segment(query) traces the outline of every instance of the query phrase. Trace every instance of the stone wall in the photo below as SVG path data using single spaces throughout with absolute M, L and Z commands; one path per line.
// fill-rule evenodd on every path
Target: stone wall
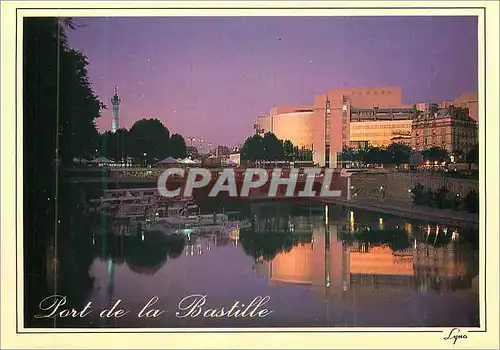
M 449 189 L 451 193 L 457 193 L 463 197 L 472 189 L 479 193 L 479 183 L 477 180 L 460 178 L 452 178 L 426 172 L 388 172 L 384 173 L 362 173 L 351 176 L 351 185 L 355 188 L 351 190 L 352 196 L 356 191 L 358 197 L 364 197 L 394 199 L 400 201 L 411 201 L 411 195 L 410 191 L 418 182 L 426 189 L 436 190 L 444 185 Z M 342 192 L 345 193 L 345 187 Z

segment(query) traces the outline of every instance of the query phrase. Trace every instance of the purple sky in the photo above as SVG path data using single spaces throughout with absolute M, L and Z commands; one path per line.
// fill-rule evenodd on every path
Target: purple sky
M 477 91 L 477 17 L 240 17 L 77 18 L 75 23 L 86 26 L 69 34 L 70 45 L 83 51 L 90 61 L 89 72 L 95 91 L 109 107 L 97 121 L 100 131 L 111 127 L 111 106 L 109 102 L 114 86 L 118 85 L 122 100 L 120 112 L 120 126 L 128 128 L 139 118 L 158 117 L 170 130 L 186 137 L 204 138 L 205 143 L 232 144 L 242 143 L 251 132 L 253 119 L 256 115 L 268 112 L 272 105 L 313 103 L 314 94 L 344 86 L 394 85 L 403 87 L 403 102 L 408 104 L 429 100 L 438 102 L 453 99 L 463 92 Z

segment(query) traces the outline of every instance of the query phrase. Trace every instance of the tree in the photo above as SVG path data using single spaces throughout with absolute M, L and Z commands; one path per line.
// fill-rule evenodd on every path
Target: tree
M 40 287 L 46 285 L 46 257 L 49 246 L 55 232 L 60 230 L 71 215 L 72 205 L 62 205 L 62 198 L 66 198 L 71 189 L 67 184 L 60 169 L 72 163 L 73 157 L 85 157 L 94 152 L 98 139 L 95 122 L 104 106 L 93 91 L 87 72 L 88 61 L 82 53 L 69 47 L 65 31 L 71 28 L 69 19 L 64 20 L 65 26 L 56 18 L 34 18 L 26 17 L 23 24 L 23 123 L 24 127 L 23 144 L 24 157 L 23 162 L 24 247 L 25 285 L 26 294 L 25 311 L 29 310 L 31 304 L 37 305 L 40 300 L 34 293 L 39 291 L 41 297 L 49 294 Z M 25 319 L 30 319 L 33 314 L 26 314 Z M 61 226 L 56 226 L 56 222 L 61 222 Z M 56 207 L 55 197 L 59 201 Z
M 431 147 L 421 152 L 424 159 L 430 161 L 437 161 L 441 162 L 444 161 L 448 161 L 449 159 L 448 151 L 446 149 L 439 147 Z
M 178 134 L 174 134 L 168 139 L 168 129 L 156 119 L 149 119 L 147 120 L 139 121 L 129 130 L 122 128 L 113 133 L 110 130 L 100 134 L 100 142 L 95 148 L 99 150 L 99 155 L 110 158 L 116 161 L 126 160 L 127 157 L 132 157 L 141 162 L 159 160 L 169 156 L 180 158 L 186 157 L 187 151 L 187 147 L 184 138 Z
M 265 234 L 260 234 L 250 230 L 242 230 L 240 233 L 240 242 L 245 253 L 256 260 L 261 259 L 269 261 L 276 257 L 280 252 L 288 252 L 300 242 L 300 238 L 294 235 L 290 232 L 276 231 L 265 232 Z
M 285 140 L 283 143 L 283 151 L 284 159 L 290 161 L 294 159 L 295 149 L 294 151 L 294 146 L 290 140 Z
M 187 147 L 184 138 L 179 134 L 174 134 L 170 137 L 169 148 L 169 156 L 177 158 L 182 158 L 186 157 L 187 151 Z
M 401 143 L 392 143 L 387 147 L 387 151 L 390 155 L 391 159 L 391 163 L 399 166 L 401 164 L 409 163 L 410 161 L 411 152 L 411 148 L 409 145 Z
M 343 149 L 341 155 L 341 160 L 343 161 L 347 161 L 351 162 L 354 161 L 354 153 L 355 153 L 354 149 L 351 148 L 346 146 L 343 146 Z
M 247 138 L 241 150 L 241 159 L 245 161 L 249 161 L 253 162 L 257 160 L 261 160 L 264 158 L 263 151 L 264 150 L 263 143 L 263 138 L 258 134 L 256 134 Z
M 99 149 L 99 155 L 105 157 L 112 159 L 118 162 L 126 159 L 129 155 L 129 147 L 128 143 L 129 133 L 127 129 L 123 128 L 116 130 L 116 134 L 109 131 L 107 131 L 99 135 L 101 141 L 97 149 Z
M 298 149 L 294 146 L 290 140 L 280 141 L 275 134 L 268 132 L 262 138 L 259 133 L 247 138 L 240 152 L 242 161 L 251 161 L 251 162 L 263 160 L 272 161 L 286 160 L 291 161 L 298 158 L 299 154 Z M 303 157 L 312 159 L 312 152 L 305 150 L 304 151 Z
M 294 160 L 299 161 L 312 161 L 313 159 L 313 155 L 312 151 L 303 147 L 303 148 L 294 147 Z
M 194 146 L 187 146 L 186 149 L 186 155 L 192 158 L 196 158 L 195 159 L 199 157 L 199 153 L 198 149 Z
M 453 153 L 453 154 L 455 158 L 455 162 L 462 163 L 465 155 L 462 149 L 456 149 Z
M 129 146 L 129 151 L 130 155 L 138 160 L 142 160 L 148 163 L 154 161 L 163 159 L 169 155 L 169 131 L 162 123 L 159 119 L 153 118 L 149 119 L 142 119 L 135 122 L 129 131 L 129 137 L 130 141 Z
M 36 159 L 44 159 L 45 164 L 53 164 L 56 157 L 54 151 L 58 142 L 58 157 L 61 165 L 68 165 L 72 163 L 73 157 L 88 157 L 94 149 L 98 135 L 95 124 L 95 119 L 99 117 L 101 110 L 105 107 L 99 100 L 92 89 L 87 70 L 88 62 L 86 57 L 80 52 L 69 47 L 64 29 L 56 18 L 26 18 L 24 29 L 24 50 L 23 63 L 24 81 L 23 85 L 24 109 L 24 125 L 28 127 L 25 139 L 26 155 L 30 157 L 36 152 Z M 74 27 L 70 19 L 64 19 L 64 24 L 70 28 Z M 40 141 L 40 147 L 35 146 Z M 34 165 L 33 159 L 29 161 Z
M 366 149 L 366 150 L 363 155 L 364 159 L 365 162 L 369 164 L 390 164 L 391 162 L 391 154 L 384 148 L 379 147 L 375 146 L 371 146 Z
M 274 161 L 279 160 L 283 160 L 284 155 L 283 146 L 282 142 L 277 138 L 275 134 L 269 132 L 264 135 L 263 140 L 263 159 L 265 160 Z
M 477 192 L 473 189 L 467 193 L 467 194 L 463 201 L 465 206 L 466 210 L 471 213 L 475 213 L 479 212 L 479 196 Z
M 415 205 L 421 205 L 426 204 L 426 201 L 424 188 L 422 184 L 418 183 L 411 189 L 411 193 L 412 201 Z
M 89 64 L 86 57 L 80 52 L 67 47 L 60 55 L 59 88 L 60 97 L 59 120 L 60 135 L 59 144 L 65 147 L 59 147 L 60 151 L 61 163 L 66 166 L 72 162 L 73 157 L 87 157 L 92 153 L 95 140 L 98 135 L 95 123 L 96 118 L 100 117 L 101 110 L 105 107 L 98 99 L 92 90 L 91 83 L 88 76 L 87 67 Z
M 467 156 L 467 162 L 470 164 L 478 164 L 479 158 L 479 145 L 477 144 L 476 143 L 468 153 Z

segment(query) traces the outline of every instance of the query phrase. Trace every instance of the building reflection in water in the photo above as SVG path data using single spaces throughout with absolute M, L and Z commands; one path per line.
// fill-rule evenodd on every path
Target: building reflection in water
M 422 239 L 413 238 L 406 248 L 400 249 L 392 248 L 387 244 L 380 244 L 368 242 L 344 244 L 340 238 L 346 232 L 351 234 L 355 231 L 354 212 L 349 210 L 346 223 L 341 221 L 334 222 L 326 216 L 323 225 L 317 225 L 312 231 L 311 243 L 306 242 L 296 245 L 288 252 L 281 251 L 270 261 L 261 260 L 254 263 L 254 269 L 259 275 L 268 277 L 272 285 L 283 283 L 302 284 L 323 289 L 327 295 L 340 295 L 352 292 L 356 289 L 391 289 L 395 288 L 412 289 L 421 292 L 435 291 L 442 294 L 461 289 L 471 289 L 473 280 L 477 273 L 477 268 L 474 264 L 473 251 L 467 243 L 457 242 L 458 231 L 450 229 L 446 236 L 438 227 L 439 239 L 435 237 L 436 226 L 431 228 L 431 239 L 424 226 Z M 410 223 L 401 224 L 401 233 L 413 237 L 420 228 L 416 228 Z M 377 228 L 383 230 L 394 223 L 384 222 L 384 218 L 379 218 Z M 400 225 L 393 225 L 399 229 Z

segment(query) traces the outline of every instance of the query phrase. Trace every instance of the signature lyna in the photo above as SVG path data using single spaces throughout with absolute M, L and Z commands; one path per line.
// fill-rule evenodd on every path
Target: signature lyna
M 467 339 L 467 335 L 462 333 L 461 332 L 459 328 L 453 328 L 448 335 L 444 338 L 442 339 L 447 340 L 452 340 L 454 345 L 456 343 L 458 339 Z

